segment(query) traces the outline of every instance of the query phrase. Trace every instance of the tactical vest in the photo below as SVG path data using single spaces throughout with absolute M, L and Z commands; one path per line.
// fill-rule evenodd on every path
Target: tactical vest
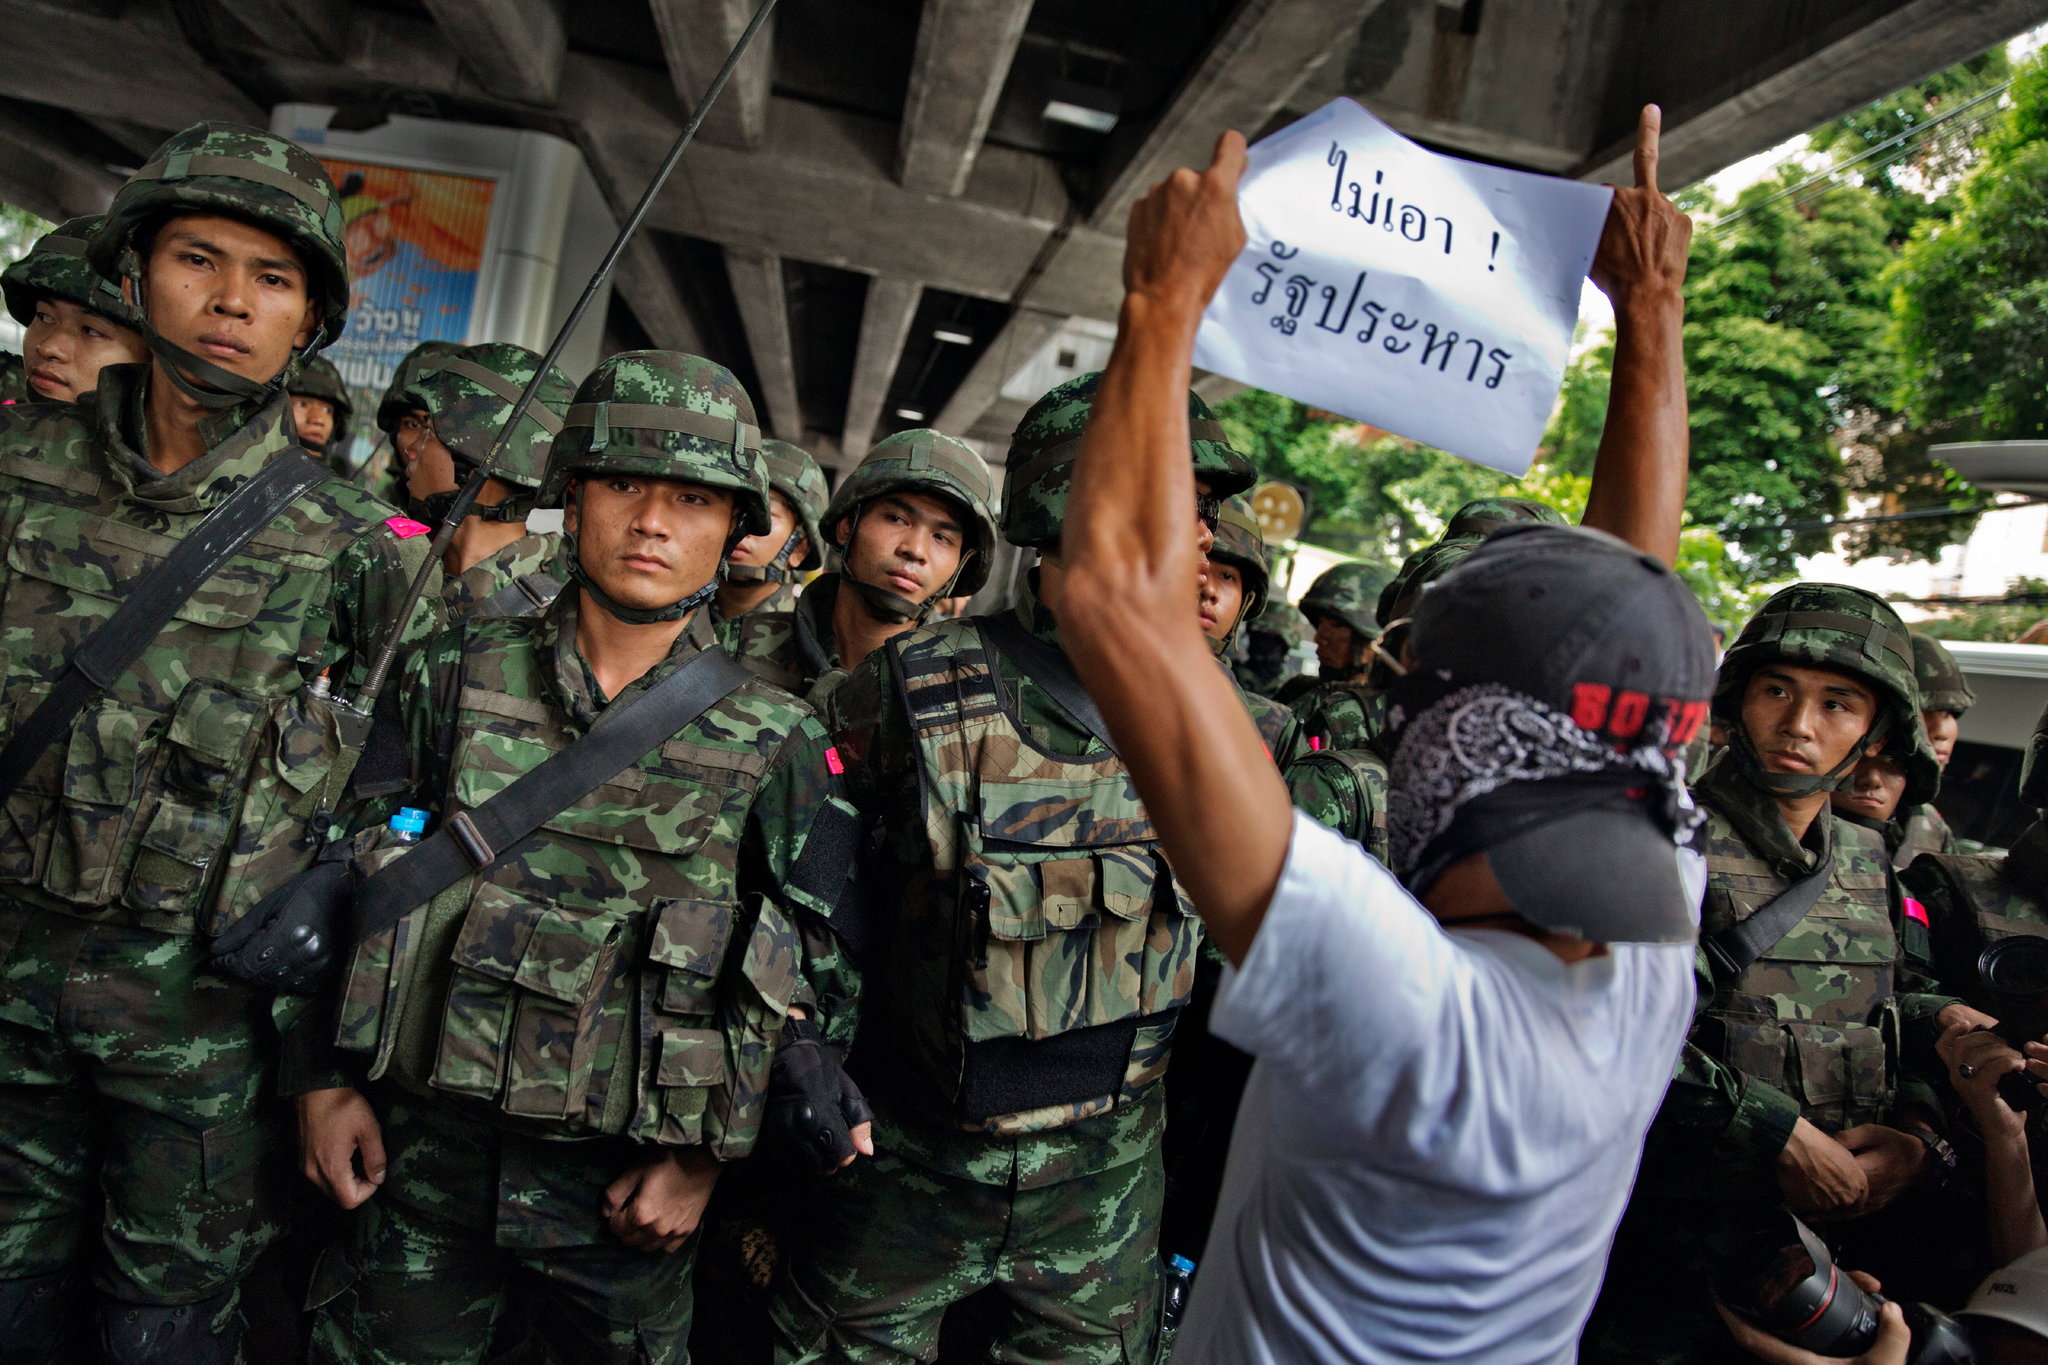
M 1815 1125 L 1831 1131 L 1888 1118 L 1896 1091 L 1899 1035 L 1894 975 L 1901 951 L 1893 922 L 1885 851 L 1875 834 L 1835 819 L 1833 876 L 1805 917 L 1708 1003 L 1694 1041 L 1726 1064 L 1789 1095 Z M 1711 935 L 1753 914 L 1792 884 L 1752 851 L 1727 818 L 1709 803 L 1705 828 L 1708 880 L 1702 911 L 1702 935 Z
M 1387 815 L 1388 768 L 1377 752 L 1367 749 L 1325 749 L 1303 756 L 1288 767 L 1285 775 L 1297 806 L 1361 846 L 1384 862 L 1388 856 Z
M 1923 854 L 1943 854 L 1953 847 L 1953 839 L 1945 820 L 1931 805 L 1923 805 L 1910 813 L 1900 824 L 1899 843 L 1892 853 L 1892 867 L 1901 872 Z
M 2021 934 L 2048 937 L 2048 905 L 2023 891 L 2007 876 L 2007 855 L 1928 855 L 1919 860 L 1910 880 L 1916 884 L 1929 875 L 1940 877 L 1952 908 L 1960 913 L 1960 920 L 1942 916 L 1932 926 L 1943 988 L 1983 1006 L 1984 992 L 1976 971 L 1977 956 L 1993 941 Z
M 387 534 L 369 502 L 344 483 L 318 484 L 254 537 L 184 603 L 136 663 L 78 713 L 69 737 L 52 745 L 10 798 L 0 829 L 0 885 L 49 910 L 175 934 L 218 933 L 311 856 L 306 823 L 335 806 L 330 780 L 340 747 L 332 704 L 306 687 L 334 627 L 335 566 L 352 543 L 369 534 Z M 0 649 L 9 724 L 19 724 L 47 697 L 57 669 L 179 542 L 111 515 L 126 493 L 92 469 L 9 454 L 0 457 L 0 535 L 8 567 L 0 592 Z
M 1125 768 L 1112 754 L 1067 755 L 1040 748 L 1020 721 L 1014 696 L 991 669 L 992 650 L 972 621 L 945 622 L 890 642 L 917 751 L 930 868 L 905 889 L 891 951 L 893 1008 L 906 1020 L 912 1061 L 965 1127 L 1003 1136 L 1056 1128 L 1139 1101 L 1165 1073 L 1177 1013 L 1190 996 L 1202 930 L 1191 905 L 1176 885 Z
M 765 897 L 740 898 L 736 869 L 746 821 L 767 766 L 763 714 L 796 721 L 787 702 L 752 682 L 720 702 L 656 750 L 555 817 L 509 854 L 354 951 L 338 1017 L 336 1044 L 367 1056 L 369 1074 L 427 1094 L 465 1097 L 544 1137 L 616 1134 L 674 1145 L 703 1144 L 725 1159 L 746 1155 L 759 1128 L 774 1040 L 800 981 L 799 941 L 787 918 Z M 536 639 L 541 620 L 470 621 L 464 644 L 446 813 L 477 807 L 577 738 L 548 697 L 551 652 Z M 363 862 L 368 873 L 403 851 L 384 849 Z

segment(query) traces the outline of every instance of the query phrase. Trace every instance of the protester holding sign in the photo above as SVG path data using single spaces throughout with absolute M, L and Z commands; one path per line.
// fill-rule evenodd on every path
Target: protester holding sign
M 1646 109 L 1637 152 L 1638 189 L 1616 193 L 1594 270 L 1628 324 L 1654 331 L 1653 361 L 1618 371 L 1601 465 L 1608 479 L 1587 520 L 1628 540 L 1544 526 L 1504 530 L 1424 597 L 1414 625 L 1394 765 L 1394 856 L 1407 884 L 1290 808 L 1247 720 L 1232 717 L 1198 631 L 1175 608 L 1196 565 L 1182 528 L 1193 482 L 1175 460 L 1188 435 L 1180 402 L 1201 313 L 1245 241 L 1235 204 L 1243 143 L 1227 133 L 1207 174 L 1179 171 L 1132 212 L 1120 332 L 1079 457 L 1060 611 L 1066 645 L 1110 727 L 1179 878 L 1234 967 L 1215 1026 L 1258 1056 L 1217 1221 L 1177 1353 L 1186 1361 L 1569 1360 L 1686 1018 L 1696 880 L 1684 877 L 1678 749 L 1708 694 L 1713 656 L 1706 621 L 1664 564 L 1674 554 L 1687 455 L 1678 331 L 1688 225 L 1654 187 L 1657 114 Z M 1448 745 L 1444 728 L 1491 712 L 1548 742 L 1519 751 L 1532 767 L 1488 767 L 1486 748 Z M 1655 699 L 1629 736 L 1585 703 L 1601 688 Z

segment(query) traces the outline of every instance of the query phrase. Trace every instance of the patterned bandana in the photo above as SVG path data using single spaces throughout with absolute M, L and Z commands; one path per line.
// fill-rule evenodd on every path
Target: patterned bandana
M 1676 837 L 1686 834 L 1700 818 L 1686 791 L 1678 762 L 1661 748 L 1662 729 L 1644 731 L 1645 744 L 1621 750 L 1601 741 L 1564 713 L 1531 696 L 1497 683 L 1480 683 L 1454 690 L 1407 716 L 1398 705 L 1389 718 L 1399 739 L 1390 768 L 1388 829 L 1393 870 L 1411 888 L 1426 889 L 1451 861 L 1484 848 L 1444 838 L 1467 805 L 1513 784 L 1573 779 L 1571 794 L 1556 788 L 1512 823 L 1533 824 L 1591 804 L 1624 799 L 1643 804 L 1631 789 L 1649 788 L 1663 797 L 1648 801 L 1647 810 L 1661 815 Z

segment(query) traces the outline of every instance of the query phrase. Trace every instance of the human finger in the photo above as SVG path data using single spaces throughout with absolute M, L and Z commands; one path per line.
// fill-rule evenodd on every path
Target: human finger
M 632 1168 L 613 1181 L 603 1193 L 602 1211 L 607 1220 L 615 1220 L 629 1208 L 643 1173 L 640 1168 Z
M 367 1182 L 374 1187 L 382 1184 L 385 1178 L 387 1163 L 385 1149 L 381 1137 L 381 1129 L 373 1117 L 368 1119 L 358 1137 L 360 1160 Z
M 1226 129 L 1217 140 L 1208 174 L 1217 180 L 1234 195 L 1247 164 L 1247 146 L 1244 136 L 1235 129 Z
M 1633 160 L 1634 179 L 1637 188 L 1656 191 L 1661 129 L 1661 107 L 1654 103 L 1645 104 L 1640 114 Z
M 859 1154 L 871 1157 L 876 1153 L 872 1135 L 873 1127 L 872 1122 L 864 1122 L 854 1126 L 850 1133 L 851 1139 Z
M 1881 1291 L 1882 1285 L 1880 1279 L 1866 1271 L 1855 1270 L 1848 1272 L 1851 1279 L 1860 1287 L 1869 1293 L 1876 1293 Z

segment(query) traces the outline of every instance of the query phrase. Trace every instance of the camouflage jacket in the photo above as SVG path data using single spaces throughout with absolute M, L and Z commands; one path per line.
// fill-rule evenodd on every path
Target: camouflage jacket
M 1247 690 L 1240 685 L 1239 693 L 1260 734 L 1264 746 L 1277 767 L 1284 768 L 1296 759 L 1310 752 L 1310 746 L 1290 708 L 1272 699 Z
M 217 933 L 311 860 L 317 832 L 342 819 L 335 710 L 305 685 L 326 672 L 336 698 L 352 696 L 383 642 L 422 640 L 437 623 L 438 577 L 410 623 L 396 619 L 429 542 L 389 507 L 331 477 L 309 489 L 184 602 L 137 662 L 77 716 L 67 743 L 54 745 L 13 794 L 0 842 L 0 881 L 14 904 L 174 934 Z M 7 715 L 28 715 L 76 648 L 217 504 L 288 445 L 283 397 L 256 412 L 242 406 L 204 421 L 208 453 L 166 477 L 141 456 L 146 366 L 108 366 L 96 394 L 77 405 L 22 404 L 0 412 L 0 540 L 7 548 L 0 583 L 0 643 Z
M 1388 765 L 1376 748 L 1324 749 L 1302 755 L 1283 770 L 1294 805 L 1312 818 L 1351 839 L 1384 864 L 1388 857 L 1387 813 Z
M 776 1037 L 790 1004 L 806 1004 L 837 1043 L 851 1036 L 856 980 L 829 927 L 844 869 L 804 861 L 810 835 L 834 808 L 848 830 L 855 816 L 838 792 L 825 734 L 804 705 L 751 679 L 653 751 L 564 811 L 511 851 L 354 951 L 337 1011 L 336 1046 L 362 1058 L 365 1072 L 540 1137 L 582 1138 L 604 1133 L 670 1145 L 703 1145 L 726 1160 L 746 1155 L 757 1135 Z M 417 785 L 443 819 L 479 806 L 587 732 L 606 705 L 574 641 L 580 594 L 567 592 L 539 617 L 476 619 L 440 634 L 411 664 L 402 696 Z M 706 616 L 697 616 L 667 659 L 620 695 L 631 698 L 716 641 Z M 367 851 L 361 864 L 372 873 L 406 851 L 390 846 Z
M 1031 1179 L 1044 1183 L 1110 1168 L 1141 1154 L 1158 1139 L 1159 1093 L 1178 1011 L 1191 991 L 1202 927 L 1170 874 L 1120 761 L 1006 657 L 987 644 L 977 620 L 951 620 L 895 638 L 864 662 L 833 694 L 827 707 L 857 803 L 880 827 L 875 862 L 863 875 L 892 894 L 874 898 L 868 1029 L 854 1057 L 878 1102 L 906 1115 L 913 1157 L 965 1178 L 1007 1183 L 1019 1146 L 961 1135 L 1031 1136 Z M 1014 612 L 1039 639 L 1058 644 L 1053 621 L 1028 584 Z
M 846 675 L 838 663 L 836 636 L 833 624 L 839 581 L 836 572 L 818 576 L 786 611 L 765 607 L 719 622 L 719 637 L 742 665 L 769 682 L 818 706 Z
M 1776 1203 L 1775 1163 L 1798 1117 L 1830 1132 L 1867 1122 L 1892 1122 L 1901 1101 L 1914 1100 L 1933 1110 L 1931 1088 L 1900 1069 L 1908 1028 L 1915 1044 L 1931 1045 L 1931 1019 L 1949 998 L 1895 991 L 1901 969 L 1900 916 L 1884 850 L 1874 835 L 1822 809 L 1804 841 L 1794 841 L 1773 799 L 1747 781 L 1726 752 L 1703 774 L 1695 790 L 1708 816 L 1704 832 L 1708 875 L 1701 930 L 1703 939 L 1747 917 L 1832 855 L 1831 880 L 1807 915 L 1727 987 L 1717 987 L 1703 948 L 1695 959 L 1699 1006 L 1673 1082 L 1651 1131 L 1640 1187 L 1654 1194 Z
M 13 353 L 0 352 L 0 405 L 9 405 L 35 401 L 39 401 L 39 396 L 32 391 L 27 382 L 27 368 L 23 357 Z
M 1352 750 L 1368 748 L 1384 727 L 1381 702 L 1378 694 L 1366 686 L 1363 677 L 1334 683 L 1320 684 L 1294 704 L 1297 720 L 1308 743 L 1317 748 Z
M 735 623 L 748 616 L 760 613 L 781 613 L 793 610 L 799 598 L 799 585 L 790 582 L 776 584 L 774 591 L 759 604 L 745 612 L 732 616 L 726 616 L 717 610 L 715 597 L 712 618 L 714 624 L 723 627 L 730 623 Z
M 1976 1006 L 1996 1015 L 1999 1011 L 1988 998 L 1978 971 L 1978 957 L 1991 942 L 2016 934 L 2048 935 L 2048 825 L 2038 820 L 2023 832 L 2009 853 L 1988 855 L 1924 854 L 1900 878 L 1904 890 L 1919 902 L 1928 918 L 1934 969 L 1945 986 Z
M 559 533 L 528 533 L 446 582 L 443 597 L 445 612 L 451 621 L 473 616 L 537 616 L 558 594 L 569 576 L 558 564 L 563 539 Z
M 1955 835 L 1946 821 L 1932 805 L 1920 805 L 1899 826 L 1896 836 L 1886 838 L 1894 869 L 1902 871 L 1911 866 L 1923 853 L 1956 854 L 1959 850 Z

